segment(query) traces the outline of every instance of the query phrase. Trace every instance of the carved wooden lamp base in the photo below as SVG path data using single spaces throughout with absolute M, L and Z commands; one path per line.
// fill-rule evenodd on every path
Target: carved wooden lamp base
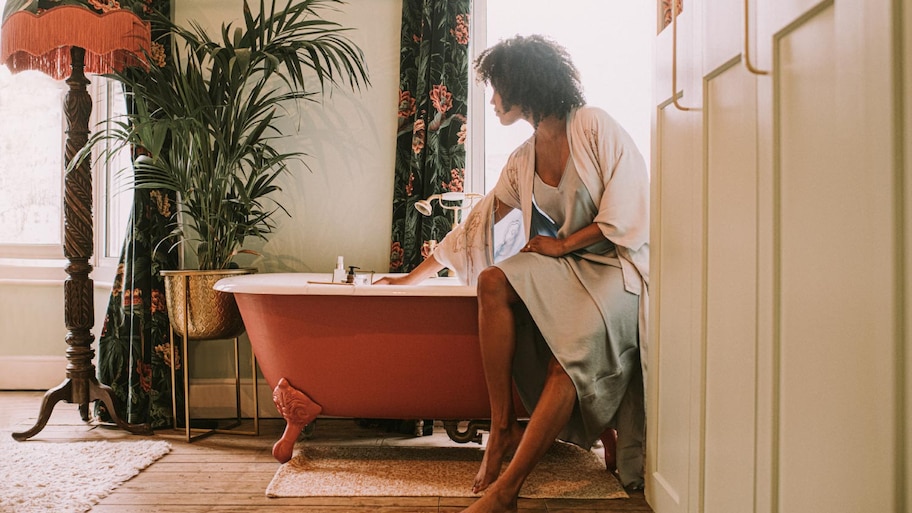
M 94 321 L 93 283 L 89 276 L 93 267 L 89 262 L 93 251 L 92 190 L 90 159 L 85 159 L 82 163 L 66 173 L 64 187 L 64 253 L 69 262 L 66 268 L 68 277 L 64 283 L 65 321 L 67 329 L 67 377 L 62 384 L 46 392 L 36 424 L 28 431 L 12 434 L 13 438 L 20 441 L 30 438 L 42 430 L 48 420 L 55 405 L 61 401 L 78 404 L 83 421 L 88 421 L 88 403 L 101 400 L 116 425 L 134 434 L 153 434 L 149 424 L 128 424 L 118 417 L 111 396 L 111 389 L 97 381 L 93 362 L 94 352 L 91 347 L 94 337 L 91 332 Z M 93 103 L 86 87 L 89 82 L 84 73 L 85 49 L 73 45 L 70 50 L 72 75 L 65 80 L 70 88 L 66 96 L 65 107 L 67 120 L 66 163 L 70 162 L 88 141 L 88 123 Z

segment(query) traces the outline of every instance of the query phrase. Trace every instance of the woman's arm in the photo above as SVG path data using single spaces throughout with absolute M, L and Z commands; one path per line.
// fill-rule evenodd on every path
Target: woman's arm
M 559 239 L 551 237 L 539 235 L 532 238 L 521 250 L 521 252 L 536 252 L 547 256 L 558 257 L 582 248 L 584 248 L 606 239 L 597 223 L 592 223 L 563 239 Z
M 433 276 L 437 275 L 438 272 L 443 269 L 443 265 L 438 262 L 432 253 L 420 264 L 413 270 L 404 276 L 394 277 L 384 277 L 374 282 L 374 284 L 405 285 L 413 285 Z
M 384 277 L 373 283 L 377 284 L 406 285 L 411 285 L 419 283 L 428 278 L 435 276 L 444 268 L 444 264 L 437 260 L 433 253 L 420 264 L 416 268 L 406 275 L 394 277 Z M 511 212 L 513 208 L 495 197 L 493 207 L 494 223 L 498 222 L 505 216 Z M 440 250 L 440 244 L 437 249 Z

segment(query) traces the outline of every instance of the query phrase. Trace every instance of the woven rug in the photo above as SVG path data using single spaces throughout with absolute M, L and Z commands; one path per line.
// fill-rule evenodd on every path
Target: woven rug
M 48 442 L 0 442 L 0 512 L 7 513 L 53 512 L 58 513 L 85 512 L 124 482 L 137 474 L 169 451 L 172 446 L 166 441 L 141 440 L 124 442 L 109 442 L 105 441 L 56 443 Z
M 466 448 L 381 446 L 363 447 L 309 446 L 303 445 L 290 461 L 279 468 L 266 490 L 267 497 L 362 496 L 414 496 L 473 497 L 471 486 L 483 455 L 482 451 Z M 586 451 L 570 444 L 557 443 L 551 448 L 526 481 L 519 496 L 528 498 L 616 499 L 629 497 L 613 475 L 606 471 L 602 457 L 593 451 Z

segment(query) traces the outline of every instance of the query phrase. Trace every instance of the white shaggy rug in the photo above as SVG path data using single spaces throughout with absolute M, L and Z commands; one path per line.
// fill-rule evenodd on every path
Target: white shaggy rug
M 267 497 L 358 496 L 401 496 L 472 497 L 471 486 L 483 455 L 482 451 L 465 448 L 441 447 L 403 447 L 399 446 L 349 447 L 311 446 L 302 443 L 293 459 L 280 467 L 266 491 Z M 604 499 L 629 498 L 615 476 L 607 472 L 601 455 L 569 444 L 557 443 L 551 448 L 526 481 L 520 495 L 527 498 L 563 498 Z
M 105 441 L 56 443 L 44 442 L 5 442 L 0 445 L 0 512 L 11 513 L 53 512 L 58 513 L 85 512 L 125 481 L 135 475 L 172 449 L 166 441 L 142 440 L 141 441 L 109 442 Z

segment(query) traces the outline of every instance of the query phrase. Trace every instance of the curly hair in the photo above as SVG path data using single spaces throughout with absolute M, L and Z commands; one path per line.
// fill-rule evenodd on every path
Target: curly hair
M 518 104 L 524 115 L 531 116 L 536 127 L 543 118 L 553 115 L 563 120 L 572 109 L 586 104 L 580 81 L 580 75 L 565 48 L 542 35 L 514 36 L 482 52 L 474 63 L 477 79 L 491 85 L 500 94 L 504 109 L 508 110 Z

